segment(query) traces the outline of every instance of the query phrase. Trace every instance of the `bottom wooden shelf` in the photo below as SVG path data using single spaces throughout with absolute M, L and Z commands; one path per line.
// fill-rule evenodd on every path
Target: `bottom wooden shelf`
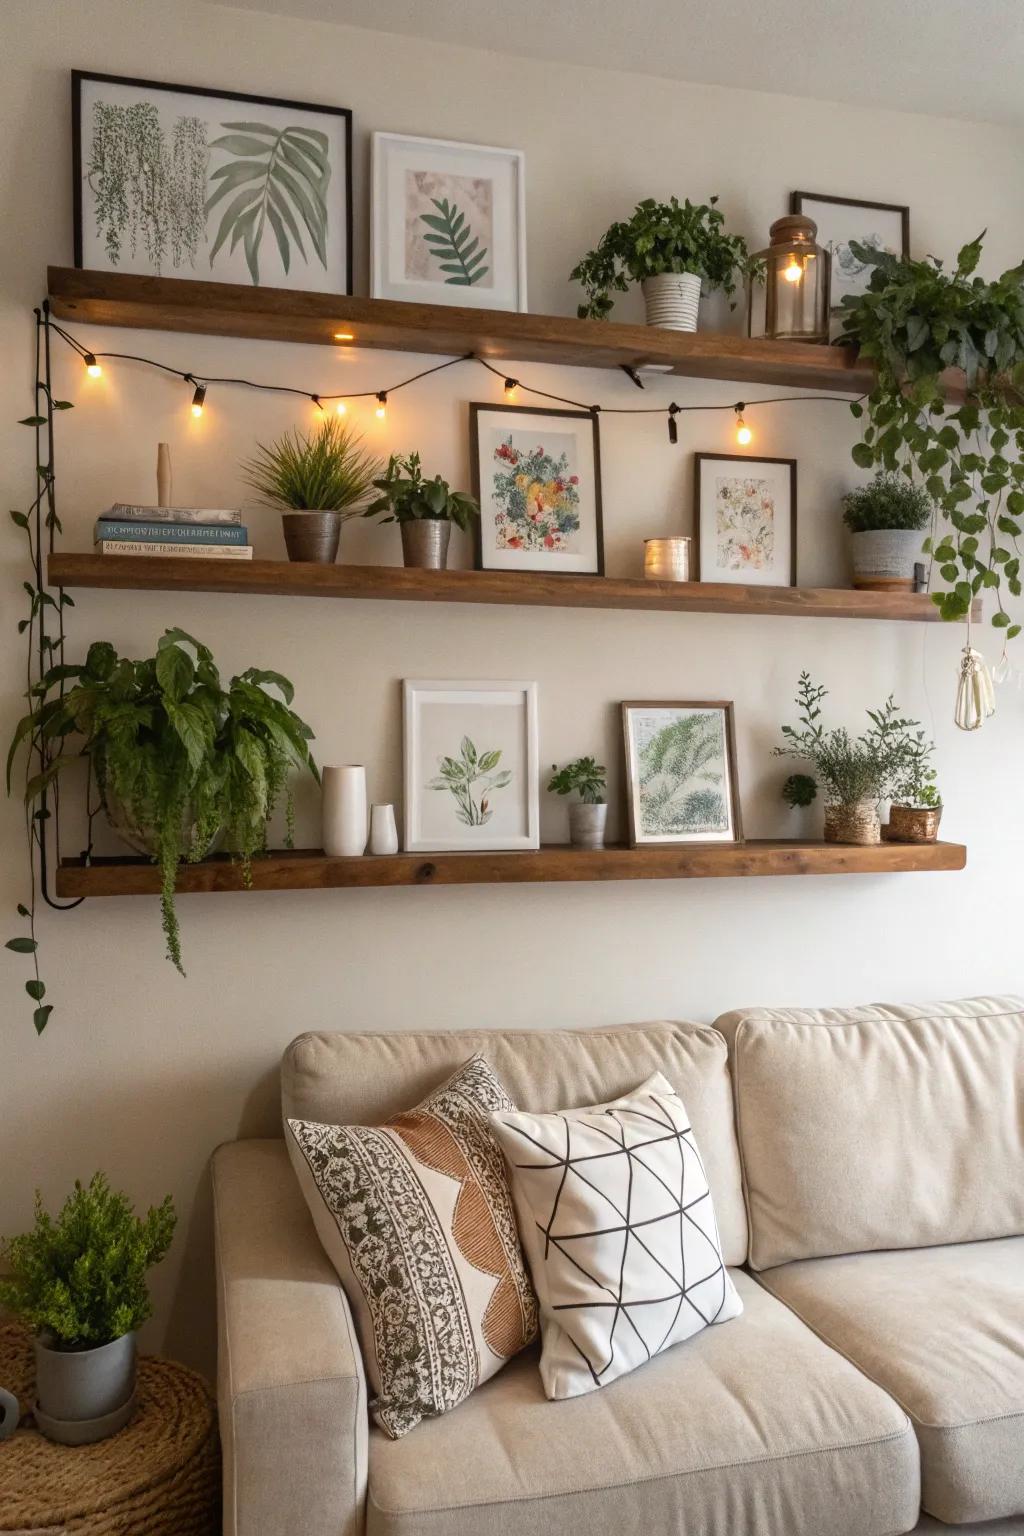
M 565 845 L 548 845 L 535 852 L 427 853 L 335 858 L 316 850 L 274 852 L 252 863 L 252 889 L 256 891 L 502 883 L 581 882 L 629 880 L 880 873 L 960 870 L 966 865 L 966 847 L 946 842 L 919 845 L 888 843 L 867 847 L 820 842 L 750 841 L 738 844 L 630 848 L 615 846 L 596 851 L 577 850 Z M 161 881 L 155 865 L 142 858 L 97 858 L 87 866 L 79 859 L 64 860 L 57 872 L 57 894 L 62 897 L 158 895 Z M 242 891 L 241 867 L 223 855 L 192 865 L 181 866 L 177 887 L 182 893 Z

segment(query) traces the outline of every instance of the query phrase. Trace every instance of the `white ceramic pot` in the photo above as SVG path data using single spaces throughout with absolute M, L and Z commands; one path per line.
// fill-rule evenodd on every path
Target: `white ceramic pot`
M 850 537 L 853 563 L 853 586 L 858 589 L 875 590 L 911 589 L 914 584 L 914 564 L 924 559 L 922 548 L 925 536 L 921 530 L 883 529 L 852 533 Z
M 37 1402 L 34 1410 L 37 1424 L 49 1438 L 63 1444 L 73 1445 L 91 1443 L 104 1438 L 120 1429 L 131 1414 L 135 1381 L 135 1333 L 129 1333 L 104 1345 L 89 1349 L 63 1350 L 52 1347 L 46 1339 L 35 1338 L 35 1353 Z
M 644 279 L 641 285 L 646 307 L 646 323 L 650 326 L 688 332 L 697 331 L 701 286 L 701 278 L 691 273 L 665 273 Z
M 392 855 L 398 852 L 398 835 L 393 804 L 376 804 L 371 807 L 369 852 L 373 855 Z
M 322 770 L 322 840 L 325 853 L 333 857 L 359 856 L 365 852 L 367 841 L 367 800 L 365 768 L 361 765 L 326 766 Z
M 596 804 L 574 803 L 569 808 L 570 839 L 572 846 L 587 849 L 603 849 L 607 815 L 607 804 Z

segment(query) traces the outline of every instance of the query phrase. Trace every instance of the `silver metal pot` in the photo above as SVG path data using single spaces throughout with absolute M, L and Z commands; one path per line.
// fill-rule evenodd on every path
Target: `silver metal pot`
M 289 560 L 295 562 L 333 564 L 337 558 L 342 524 L 342 514 L 337 511 L 300 511 L 282 513 L 283 530 Z
M 446 569 L 451 530 L 451 523 L 446 519 L 413 519 L 400 524 L 405 567 Z
M 52 1347 L 52 1340 L 35 1338 L 36 1390 L 37 1402 L 33 1411 L 39 1428 L 52 1440 L 69 1445 L 92 1443 L 114 1433 L 126 1423 L 133 1406 L 136 1366 L 136 1335 L 130 1332 L 106 1344 L 91 1349 L 65 1350 Z
M 572 846 L 587 849 L 602 849 L 604 844 L 607 814 L 607 804 L 573 803 L 569 808 L 570 839 Z

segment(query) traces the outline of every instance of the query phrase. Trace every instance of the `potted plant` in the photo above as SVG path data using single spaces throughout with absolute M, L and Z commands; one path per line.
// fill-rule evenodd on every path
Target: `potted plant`
M 645 299 L 648 325 L 684 331 L 696 331 L 701 292 L 721 288 L 732 301 L 737 279 L 753 276 L 757 268 L 742 237 L 726 234 L 724 216 L 717 207 L 717 196 L 701 206 L 672 197 L 667 204 L 647 198 L 638 204 L 629 220 L 612 224 L 595 247 L 573 269 L 569 278 L 584 285 L 586 301 L 578 306 L 578 318 L 607 319 L 613 305 L 612 291 L 627 292 L 629 281 L 640 282 Z
M 313 732 L 291 709 L 294 687 L 278 673 L 250 667 L 223 687 L 210 650 L 180 629 L 167 630 L 154 657 L 136 661 L 120 658 L 111 644 L 94 642 L 82 666 L 63 665 L 46 671 L 32 700 L 32 709 L 17 725 L 8 760 L 8 789 L 18 744 L 43 736 L 51 745 L 79 736 L 100 803 L 115 831 L 131 846 L 150 855 L 162 870 L 161 912 L 168 957 L 184 975 L 174 895 L 179 863 L 200 861 L 220 839 L 241 858 L 247 883 L 252 857 L 265 848 L 267 821 L 283 795 L 291 847 L 292 808 L 289 778 L 292 768 L 307 769 L 320 781 L 308 746 Z M 30 809 L 73 755 L 62 751 L 25 789 Z
M 874 845 L 882 840 L 877 804 L 905 780 L 916 752 L 916 722 L 901 717 L 892 695 L 878 711 L 867 711 L 871 726 L 861 735 L 853 738 L 845 728 L 825 729 L 821 724 L 821 704 L 828 690 L 813 683 L 808 672 L 800 674 L 796 700 L 799 713 L 799 727 L 783 725 L 784 744 L 774 749 L 774 755 L 802 760 L 813 765 L 825 793 L 825 841 Z M 817 786 L 810 775 L 800 774 L 789 779 L 787 802 L 794 806 L 810 804 Z
M 573 846 L 588 849 L 603 848 L 607 815 L 606 792 L 606 768 L 597 764 L 594 757 L 588 756 L 573 761 L 560 770 L 556 764 L 552 764 L 552 776 L 547 787 L 549 792 L 564 796 L 576 792 L 580 798 L 578 802 L 569 806 L 570 841 Z
M 315 432 L 306 435 L 294 429 L 269 446 L 257 444 L 257 455 L 243 466 L 245 481 L 257 492 L 261 504 L 280 509 L 289 560 L 333 564 L 337 556 L 342 522 L 357 515 L 380 469 L 380 461 L 362 450 L 362 438 L 335 417 L 326 417 Z
M 96 1173 L 86 1187 L 77 1181 L 55 1220 L 47 1213 L 37 1190 L 33 1229 L 0 1244 L 0 1252 L 11 1272 L 0 1279 L 0 1302 L 35 1330 L 36 1388 L 34 1415 L 39 1428 L 51 1439 L 70 1445 L 92 1443 L 118 1431 L 130 1417 L 134 1404 L 136 1330 L 152 1313 L 145 1277 L 148 1269 L 164 1257 L 172 1240 L 176 1218 L 170 1195 L 139 1219 L 126 1195 L 112 1191 L 104 1174 Z
M 465 532 L 479 509 L 473 498 L 463 492 L 453 492 L 439 474 L 427 481 L 422 474 L 420 455 L 415 452 L 407 456 L 391 455 L 384 477 L 373 480 L 373 485 L 382 494 L 365 509 L 364 516 L 373 517 L 383 513 L 382 523 L 397 522 L 401 532 L 404 562 L 407 567 L 446 569 L 452 522 Z
M 927 739 L 923 730 L 912 730 L 908 727 L 905 736 L 907 755 L 905 767 L 892 787 L 889 820 L 883 832 L 888 840 L 897 842 L 928 843 L 936 841 L 943 808 L 936 781 L 937 775 L 931 763 L 935 743 Z
M 881 472 L 868 485 L 852 490 L 843 497 L 843 519 L 851 535 L 854 588 L 869 590 L 913 589 L 914 584 L 914 565 L 922 556 L 922 531 L 929 526 L 933 515 L 933 505 L 925 490 L 901 473 Z

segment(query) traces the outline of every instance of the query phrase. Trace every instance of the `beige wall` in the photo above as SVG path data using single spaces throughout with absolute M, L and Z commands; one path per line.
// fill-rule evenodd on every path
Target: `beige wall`
M 597 749 L 621 787 L 616 701 L 641 697 L 735 698 L 745 819 L 752 836 L 807 830 L 776 799 L 784 768 L 769 757 L 799 670 L 807 665 L 832 689 L 835 715 L 853 725 L 891 690 L 935 729 L 950 835 L 971 845 L 965 875 L 285 894 L 182 899 L 187 982 L 164 961 L 154 900 L 101 900 L 40 923 L 53 1023 L 34 1038 L 19 957 L 3 958 L 4 1034 L 0 1071 L 0 1232 L 28 1220 L 34 1183 L 52 1200 L 99 1165 L 143 1203 L 172 1190 L 183 1219 L 173 1255 L 157 1277 L 158 1317 L 149 1341 L 209 1363 L 212 1310 L 205 1160 L 218 1140 L 273 1129 L 275 1064 L 286 1041 L 303 1028 L 592 1023 L 670 1015 L 705 1019 L 741 1003 L 833 1003 L 1021 988 L 1019 929 L 1021 694 L 1004 689 L 997 717 L 973 740 L 949 722 L 960 633 L 924 626 L 362 604 L 82 592 L 70 622 L 70 655 L 99 636 L 141 655 L 172 622 L 201 635 L 227 672 L 252 664 L 277 667 L 296 680 L 298 707 L 316 728 L 320 761 L 366 761 L 374 799 L 400 799 L 399 685 L 403 675 L 536 678 L 540 685 L 542 763 Z M 71 263 L 69 72 L 72 66 L 349 105 L 355 110 L 357 287 L 365 292 L 368 132 L 377 127 L 525 148 L 531 307 L 571 314 L 575 299 L 564 277 L 576 257 L 641 195 L 720 193 L 731 222 L 757 242 L 796 186 L 911 203 L 914 248 L 948 253 L 988 224 L 990 269 L 1015 261 L 1024 242 L 1019 143 L 995 128 L 575 69 L 187 3 L 4 0 L 0 57 L 0 358 L 0 469 L 5 507 L 25 504 L 33 473 L 27 433 L 12 422 L 31 408 L 31 307 L 42 295 L 46 262 Z M 59 348 L 58 385 L 78 406 L 59 426 L 60 499 L 68 548 L 86 548 L 94 515 L 113 499 L 150 496 L 156 441 L 172 442 L 178 495 L 223 503 L 241 495 L 238 458 L 303 415 L 287 402 L 215 388 L 202 424 L 192 423 L 183 386 L 123 364 L 94 386 Z M 663 420 L 602 423 L 608 563 L 611 573 L 637 573 L 643 537 L 687 526 L 693 449 L 731 450 L 729 417 L 684 418 L 679 447 L 668 446 Z M 850 481 L 851 422 L 843 406 L 821 403 L 749 413 L 761 451 L 800 458 L 800 578 L 808 584 L 844 575 L 835 501 Z M 200 374 L 242 372 L 322 389 L 379 387 L 416 368 L 409 357 L 82 330 L 96 348 L 132 344 Z M 467 479 L 467 400 L 501 398 L 495 383 L 467 368 L 395 397 L 386 430 L 367 415 L 367 436 L 384 448 L 420 448 L 430 469 Z M 20 711 L 20 549 L 12 532 L 3 540 L 4 721 Z M 609 404 L 639 404 L 633 386 L 608 374 L 522 368 L 544 387 Z M 24 892 L 19 812 L 3 805 L 2 909 L 9 914 Z M 349 558 L 395 560 L 396 532 L 363 525 L 345 536 Z M 737 386 L 678 381 L 652 389 L 655 399 L 734 401 Z M 252 514 L 259 554 L 281 552 L 274 516 Z M 564 805 L 542 797 L 544 836 L 565 836 Z M 304 794 L 301 841 L 316 841 L 316 804 Z

